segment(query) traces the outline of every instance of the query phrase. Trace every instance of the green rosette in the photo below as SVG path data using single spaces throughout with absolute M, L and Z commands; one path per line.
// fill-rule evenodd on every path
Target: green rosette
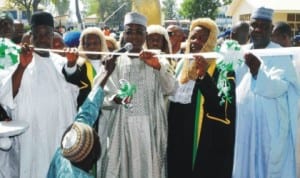
M 231 87 L 227 78 L 228 71 L 229 72 L 231 72 L 236 70 L 243 62 L 243 54 L 244 54 L 241 47 L 236 40 L 225 40 L 222 44 L 222 45 L 217 47 L 215 51 L 222 55 L 220 55 L 221 57 L 217 59 L 217 67 L 220 71 L 220 74 L 217 83 L 217 87 L 219 91 L 218 95 L 222 97 L 221 98 L 220 105 L 224 104 L 226 101 L 230 103 L 232 102 L 232 96 L 230 96 L 230 93 Z
M 21 50 L 21 48 L 10 40 L 6 38 L 0 38 L 0 69 L 5 69 L 19 62 L 19 54 Z

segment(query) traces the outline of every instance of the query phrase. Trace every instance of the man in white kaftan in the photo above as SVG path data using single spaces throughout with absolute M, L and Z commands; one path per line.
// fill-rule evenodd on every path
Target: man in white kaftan
M 245 55 L 245 64 L 236 72 L 238 81 L 236 90 L 237 98 L 237 112 L 236 135 L 234 165 L 233 178 L 281 178 L 285 177 L 296 178 L 296 158 L 295 154 L 298 105 L 300 91 L 300 87 L 292 61 L 292 56 L 255 56 L 255 53 Z M 270 42 L 271 16 L 265 17 L 266 14 L 269 14 L 270 10 L 265 8 L 261 8 L 262 13 L 254 13 L 251 23 L 253 30 L 251 34 L 254 43 L 247 45 L 245 49 L 281 48 L 277 43 Z
M 100 159 L 100 163 L 101 171 L 97 173 L 100 177 L 111 178 L 162 178 L 166 177 L 166 159 L 167 137 L 167 119 L 164 99 L 164 95 L 169 94 L 173 91 L 176 82 L 171 72 L 168 72 L 169 64 L 166 59 L 148 59 L 155 61 L 159 68 L 149 65 L 147 59 L 142 59 L 143 53 L 138 57 L 129 57 L 130 54 L 125 54 L 119 57 L 115 69 L 105 87 L 106 95 L 103 109 L 111 109 L 111 114 L 107 125 L 100 127 L 100 129 L 107 129 L 109 141 L 108 143 L 109 147 L 105 152 Z M 125 27 L 124 38 L 126 42 L 131 42 L 133 45 L 131 52 L 136 53 L 140 52 L 146 37 L 146 22 L 145 17 L 137 13 L 130 13 L 125 16 Z M 136 86 L 136 90 L 131 101 L 132 107 L 127 109 L 124 105 L 117 104 L 115 95 L 118 93 L 119 83 L 119 79 L 125 79 L 131 84 Z
M 46 177 L 48 168 L 57 146 L 60 142 L 62 134 L 71 123 L 76 113 L 76 99 L 78 92 L 77 87 L 67 83 L 62 74 L 62 66 L 66 63 L 66 59 L 56 54 L 52 53 L 43 54 L 38 52 L 32 53 L 33 48 L 24 55 L 24 46 L 22 47 L 23 59 L 20 58 L 20 62 L 10 74 L 10 75 L 2 80 L 0 86 L 0 101 L 8 106 L 11 111 L 13 120 L 26 120 L 29 124 L 29 128 L 24 134 L 19 137 L 20 147 L 20 178 L 39 178 Z M 34 45 L 40 44 L 42 47 L 51 48 L 53 34 L 51 20 L 53 16 L 42 11 L 40 15 L 34 14 L 31 19 L 40 20 L 39 23 L 34 22 L 35 28 L 32 28 Z M 40 35 L 38 39 L 34 38 L 37 33 L 47 34 L 50 36 L 44 37 Z M 21 70 L 21 74 L 19 86 L 15 83 Z M 51 45 L 49 46 L 42 46 L 46 43 Z M 32 60 L 24 62 L 25 58 Z M 46 42 L 45 38 L 49 38 Z M 44 38 L 42 42 L 41 38 Z

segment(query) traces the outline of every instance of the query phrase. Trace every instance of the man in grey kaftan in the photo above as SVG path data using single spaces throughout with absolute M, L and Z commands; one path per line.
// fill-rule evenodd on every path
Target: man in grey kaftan
M 99 177 L 114 178 L 162 178 L 166 177 L 166 159 L 167 137 L 167 121 L 164 95 L 172 93 L 176 83 L 172 73 L 168 72 L 169 64 L 166 59 L 151 58 L 152 61 L 146 61 L 149 59 L 143 59 L 143 55 L 136 57 L 129 57 L 127 53 L 118 58 L 117 65 L 105 87 L 106 95 L 103 108 L 111 109 L 111 113 L 108 121 L 108 125 L 103 126 L 108 132 L 108 147 L 100 161 L 101 172 Z M 133 49 L 129 52 L 138 53 L 142 51 L 142 46 L 146 37 L 146 18 L 137 13 L 130 13 L 125 16 L 125 28 L 124 37 L 125 41 L 133 43 Z M 131 84 L 136 86 L 136 92 L 133 96 L 131 101 L 132 107 L 125 107 L 124 105 L 116 104 L 116 95 L 118 91 L 120 79 L 125 79 Z M 157 65 L 148 64 L 152 62 Z

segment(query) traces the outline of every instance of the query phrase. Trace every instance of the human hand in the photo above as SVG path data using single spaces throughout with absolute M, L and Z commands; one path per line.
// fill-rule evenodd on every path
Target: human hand
M 250 72 L 254 78 L 258 73 L 258 71 L 261 63 L 259 59 L 254 55 L 251 53 L 246 53 L 244 56 L 245 60 L 245 64 L 249 67 L 250 71 Z
M 154 68 L 155 69 L 160 70 L 161 66 L 157 57 L 155 57 L 155 53 L 154 53 L 150 51 L 143 51 L 145 50 L 141 51 L 139 55 L 140 59 L 146 63 L 148 65 Z
M 77 48 L 64 48 L 63 50 L 68 62 L 67 61 L 67 66 L 69 67 L 73 67 L 76 63 L 79 55 L 78 52 Z
M 194 57 L 195 61 L 196 73 L 198 76 L 198 78 L 203 78 L 205 75 L 209 66 L 208 62 L 207 61 L 203 56 L 197 55 L 195 56 Z
M 25 43 L 21 45 L 20 61 L 20 62 L 19 66 L 23 68 L 26 68 L 27 67 L 29 63 L 31 63 L 33 56 L 33 51 L 34 51 L 33 47 L 31 47 L 26 43 Z
M 131 103 L 132 97 L 130 96 L 128 96 L 124 98 L 122 98 L 117 95 L 116 95 L 113 100 L 115 100 L 113 101 L 117 104 L 120 104 L 124 105 L 129 104 Z
M 102 63 L 104 66 L 108 76 L 109 75 L 113 72 L 113 71 L 115 68 L 116 64 L 117 56 L 111 55 L 107 56 L 106 55 L 103 59 Z

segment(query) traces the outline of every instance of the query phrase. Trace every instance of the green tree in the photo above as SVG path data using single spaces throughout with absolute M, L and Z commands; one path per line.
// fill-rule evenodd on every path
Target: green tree
M 231 4 L 232 0 L 223 0 L 223 3 L 221 4 L 226 5 Z
M 131 10 L 131 0 L 87 0 L 87 7 L 88 7 L 87 11 L 87 15 L 96 14 L 98 17 L 100 22 L 105 22 L 108 26 L 112 27 L 116 27 L 120 26 L 123 21 L 124 15 Z
M 176 19 L 178 15 L 176 12 L 177 12 L 176 3 L 175 5 L 175 0 L 163 0 L 162 2 L 163 8 L 162 6 L 162 11 L 164 14 L 164 18 L 167 19 Z
M 55 5 L 56 11 L 57 9 L 58 15 L 62 16 L 60 15 L 66 15 L 67 11 L 68 12 L 70 4 L 70 1 L 68 0 L 51 0 L 51 2 Z
M 211 19 L 215 19 L 217 15 L 218 11 L 218 7 L 219 7 L 222 5 L 219 0 L 184 0 L 180 9 L 179 14 L 185 18 L 192 20 L 193 19 L 201 17 L 210 17 Z
M 99 12 L 99 7 L 100 1 L 98 0 L 88 0 L 86 1 L 88 5 L 87 14 L 88 15 L 95 14 L 100 15 L 98 14 Z

